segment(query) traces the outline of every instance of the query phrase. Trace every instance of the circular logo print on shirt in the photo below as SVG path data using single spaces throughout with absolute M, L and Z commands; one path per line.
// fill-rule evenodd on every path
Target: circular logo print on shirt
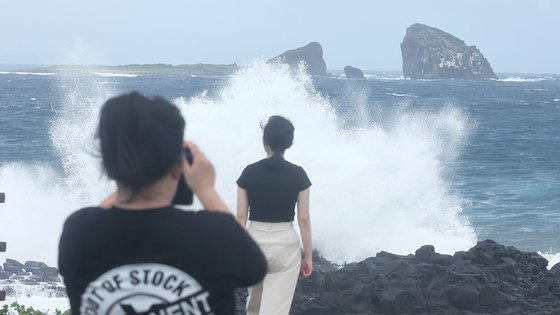
M 105 273 L 96 280 L 89 284 L 81 298 L 80 314 L 92 315 L 147 314 L 213 314 L 208 302 L 209 294 L 198 282 L 185 272 L 170 266 L 161 264 L 135 264 L 121 266 Z

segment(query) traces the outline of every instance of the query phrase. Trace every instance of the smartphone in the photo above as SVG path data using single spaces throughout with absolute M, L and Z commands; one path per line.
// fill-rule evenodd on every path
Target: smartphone
M 193 202 L 193 193 L 186 183 L 185 178 L 182 172 L 179 180 L 177 190 L 173 200 L 171 204 L 178 205 L 191 205 Z M 193 162 L 193 157 L 191 152 L 189 148 L 185 146 L 184 150 L 184 154 L 187 161 L 191 166 Z

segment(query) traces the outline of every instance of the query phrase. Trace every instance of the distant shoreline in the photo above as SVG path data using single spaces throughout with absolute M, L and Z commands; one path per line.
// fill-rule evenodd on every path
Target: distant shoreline
M 160 64 L 138 64 L 116 65 L 0 65 L 0 70 L 21 71 L 39 73 L 69 73 L 92 72 L 132 74 L 174 74 L 197 75 L 212 75 L 217 76 L 226 75 L 230 75 L 234 73 L 240 68 L 236 63 L 230 64 L 189 64 L 175 65 L 159 63 Z
M 236 72 L 240 67 L 236 64 L 200 64 L 182 65 L 158 64 L 139 64 L 117 65 L 112 66 L 104 65 L 89 65 L 85 66 L 79 65 L 56 65 L 39 68 L 38 70 L 46 72 L 98 72 L 115 73 L 138 74 L 176 74 L 199 75 L 214 75 L 218 76 L 223 75 L 230 75 Z
M 17 64 L 0 64 L 0 71 L 21 72 L 46 73 L 66 73 L 95 72 L 119 74 L 133 74 L 137 75 L 150 74 L 173 74 L 196 75 L 221 76 L 231 75 L 243 67 L 235 63 L 231 64 L 203 64 L 205 63 L 175 65 L 169 64 L 158 63 L 154 64 L 137 64 L 115 65 L 49 65 Z M 560 76 L 560 74 L 554 73 L 528 73 L 506 72 L 497 73 L 500 78 L 515 76 L 533 76 L 537 75 Z M 383 73 L 402 74 L 402 70 L 363 70 L 364 73 Z M 344 70 L 340 69 L 327 69 L 328 73 L 344 74 Z

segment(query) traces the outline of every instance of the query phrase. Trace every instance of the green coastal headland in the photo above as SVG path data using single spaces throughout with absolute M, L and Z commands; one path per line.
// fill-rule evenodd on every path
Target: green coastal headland
M 237 71 L 239 67 L 236 63 L 230 64 L 202 64 L 204 63 L 175 65 L 158 63 L 160 64 L 139 64 L 117 65 L 54 65 L 33 69 L 33 72 L 52 72 L 56 73 L 65 72 L 96 72 L 120 74 L 170 74 L 222 76 L 223 75 L 230 75 Z

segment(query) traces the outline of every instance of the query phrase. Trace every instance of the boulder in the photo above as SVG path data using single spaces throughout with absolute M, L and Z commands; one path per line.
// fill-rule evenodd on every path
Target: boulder
M 14 275 L 14 273 L 6 271 L 0 271 L 0 280 L 4 280 L 8 279 Z
M 467 261 L 471 259 L 470 254 L 464 251 L 458 251 L 457 253 L 456 251 L 452 257 L 452 262 L 455 263 L 461 261 Z
M 390 253 L 385 251 L 381 251 L 376 254 L 376 258 L 380 258 L 384 257 L 392 259 L 402 259 L 403 257 L 403 256 L 395 254 Z
M 37 268 L 42 269 L 42 268 L 46 268 L 49 266 L 43 262 L 33 261 L 26 261 L 24 265 L 26 269 L 29 267 Z
M 54 283 L 58 283 L 62 282 L 60 278 L 57 277 L 45 276 L 43 278 L 44 281 Z
M 451 264 L 452 260 L 452 256 L 450 255 L 441 254 L 437 253 L 434 253 L 430 258 L 430 262 L 432 262 L 436 264 L 444 266 L 448 266 Z
M 26 267 L 25 270 L 26 272 L 30 272 L 33 275 L 43 277 L 44 275 L 44 273 L 42 269 L 34 267 Z
M 407 78 L 418 79 L 498 79 L 489 63 L 476 46 L 468 46 L 460 39 L 450 34 L 436 28 L 416 23 L 407 28 L 406 34 L 401 45 L 401 49 L 403 64 L 403 76 Z
M 344 70 L 346 78 L 362 79 L 364 78 L 364 74 L 363 73 L 360 69 L 347 65 L 348 66 L 345 66 Z
M 435 255 L 435 250 L 434 246 L 430 245 L 424 245 L 415 251 L 415 260 L 419 262 L 430 262 L 432 256 Z
M 552 272 L 558 276 L 560 277 L 560 263 L 558 263 L 554 265 L 550 270 Z
M 5 263 L 3 264 L 5 265 L 9 265 L 18 267 L 23 268 L 24 266 L 24 264 L 23 264 L 18 261 L 13 259 L 7 258 Z
M 424 309 L 426 304 L 424 299 L 416 290 L 410 289 L 389 288 L 381 294 L 380 302 L 381 314 L 416 314 L 422 312 Z
M 57 268 L 53 267 L 42 268 L 41 270 L 43 273 L 45 277 L 58 277 L 58 275 L 59 273 Z
M 305 46 L 287 51 L 276 57 L 269 60 L 269 62 L 282 62 L 287 64 L 291 67 L 297 69 L 302 61 L 306 64 L 307 70 L 310 74 L 315 75 L 319 75 L 326 76 L 326 64 L 323 58 L 323 50 L 321 46 L 318 42 L 311 42 Z
M 444 291 L 453 305 L 462 310 L 477 311 L 479 307 L 480 303 L 480 292 L 471 286 L 465 285 L 461 286 L 453 285 L 449 285 L 445 287 Z
M 486 284 L 482 286 L 481 287 L 479 291 L 480 295 L 480 303 L 483 305 L 492 305 L 496 303 L 497 301 L 498 294 L 499 290 L 499 285 L 497 284 Z
M 4 264 L 4 270 L 8 272 L 10 272 L 16 274 L 23 274 L 24 272 L 23 268 L 13 265 Z

